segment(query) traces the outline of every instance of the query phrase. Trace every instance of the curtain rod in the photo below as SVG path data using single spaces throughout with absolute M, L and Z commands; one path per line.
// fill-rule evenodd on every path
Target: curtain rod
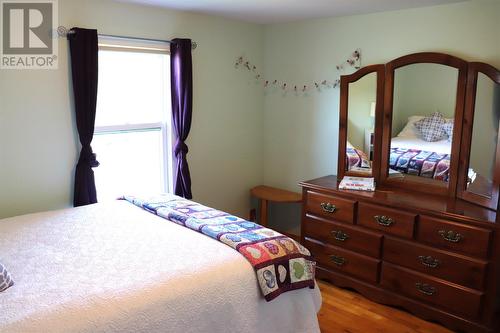
M 136 37 L 122 36 L 116 35 L 102 34 L 98 34 L 99 37 L 110 38 L 122 39 L 131 40 L 143 41 L 156 42 L 172 44 L 173 42 L 170 40 L 165 40 L 155 39 Z M 66 30 L 68 31 L 64 34 L 66 35 L 70 35 L 75 33 L 75 31 L 73 30 Z M 193 50 L 197 48 L 197 43 L 193 41 L 190 43 L 192 44 L 192 48 Z M 58 32 L 62 30 L 64 30 L 59 27 Z

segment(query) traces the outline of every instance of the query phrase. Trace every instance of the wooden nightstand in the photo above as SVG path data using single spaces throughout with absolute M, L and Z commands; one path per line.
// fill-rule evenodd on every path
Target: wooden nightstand
M 250 194 L 255 197 L 259 200 L 259 221 L 262 226 L 267 227 L 268 205 L 269 202 L 282 203 L 302 203 L 302 194 L 294 192 L 276 188 L 263 185 L 260 185 L 255 187 L 250 190 Z M 293 239 L 299 240 L 300 235 L 294 235 L 286 232 L 278 231 Z M 250 210 L 250 220 L 254 221 L 256 216 L 255 210 Z

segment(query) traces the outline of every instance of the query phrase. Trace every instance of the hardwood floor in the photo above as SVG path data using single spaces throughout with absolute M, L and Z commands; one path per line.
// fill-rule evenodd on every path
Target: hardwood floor
M 358 293 L 338 288 L 324 281 L 318 281 L 323 299 L 322 307 L 318 315 L 321 331 L 323 333 L 450 333 L 452 332 L 436 324 L 431 323 L 418 318 L 406 312 L 390 307 L 375 303 L 365 298 Z

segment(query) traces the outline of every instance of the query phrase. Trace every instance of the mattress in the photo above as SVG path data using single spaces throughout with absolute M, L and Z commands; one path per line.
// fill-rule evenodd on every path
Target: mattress
M 15 281 L 15 285 L 0 295 L 0 332 L 236 332 L 319 332 L 317 313 L 322 303 L 318 287 L 287 292 L 271 302 L 266 302 L 260 292 L 254 270 L 244 257 L 229 247 L 210 238 L 146 212 L 125 201 L 114 201 L 82 207 L 28 215 L 0 220 L 0 256 Z

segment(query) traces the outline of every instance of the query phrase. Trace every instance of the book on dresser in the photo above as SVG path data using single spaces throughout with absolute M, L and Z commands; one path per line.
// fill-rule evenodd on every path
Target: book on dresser
M 374 191 L 375 189 L 375 185 L 374 178 L 370 177 L 360 177 L 344 176 L 340 183 L 339 184 L 339 189 L 351 190 L 370 191 Z

